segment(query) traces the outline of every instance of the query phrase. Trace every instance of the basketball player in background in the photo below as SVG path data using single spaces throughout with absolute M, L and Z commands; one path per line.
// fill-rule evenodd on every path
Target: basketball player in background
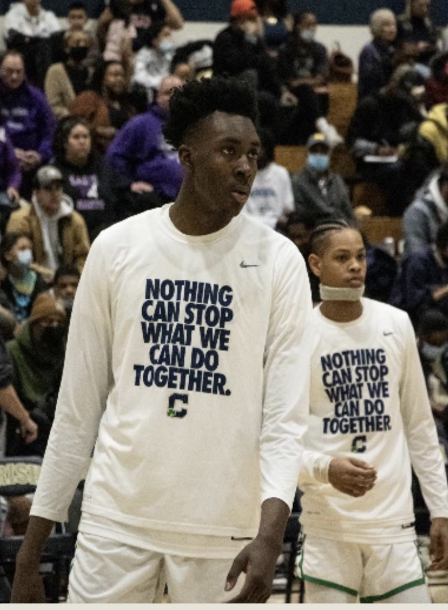
M 366 254 L 360 231 L 338 222 L 321 225 L 313 231 L 308 265 L 319 279 L 322 304 L 313 310 L 310 406 L 310 424 L 305 436 L 305 460 L 298 487 L 304 492 L 301 517 L 304 539 L 300 568 L 306 583 L 306 603 L 355 603 L 358 597 L 363 602 L 406 603 L 431 603 L 417 549 L 411 483 L 411 463 L 419 480 L 431 517 L 430 543 L 431 569 L 442 570 L 448 568 L 448 496 L 446 476 L 419 358 L 413 328 L 407 314 L 384 303 L 362 298 L 366 271 Z

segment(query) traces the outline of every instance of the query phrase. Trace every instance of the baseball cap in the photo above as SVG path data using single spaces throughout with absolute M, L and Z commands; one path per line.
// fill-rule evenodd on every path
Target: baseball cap
M 307 142 L 307 148 L 309 149 L 315 145 L 320 144 L 320 145 L 324 145 L 328 148 L 331 148 L 330 147 L 324 135 L 320 133 L 313 133 L 309 138 Z
M 37 172 L 35 178 L 35 188 L 46 188 L 52 185 L 53 183 L 58 182 L 62 185 L 63 181 L 63 177 L 61 172 L 56 168 L 52 166 L 42 166 Z
M 258 13 L 256 3 L 252 0 L 233 0 L 231 5 L 230 16 L 233 17 L 239 17 L 256 16 Z

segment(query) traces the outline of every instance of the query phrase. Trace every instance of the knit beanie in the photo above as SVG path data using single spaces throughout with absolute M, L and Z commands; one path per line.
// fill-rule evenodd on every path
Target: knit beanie
M 62 304 L 54 299 L 50 294 L 45 292 L 38 295 L 32 307 L 30 317 L 30 322 L 35 322 L 43 318 L 50 316 L 57 316 L 61 322 L 64 322 L 66 318 L 65 310 Z

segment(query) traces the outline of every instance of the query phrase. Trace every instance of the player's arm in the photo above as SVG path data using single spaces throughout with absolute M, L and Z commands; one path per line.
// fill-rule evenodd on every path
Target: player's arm
M 25 540 L 16 558 L 16 575 L 14 579 L 11 602 L 14 603 L 45 603 L 45 593 L 42 580 L 39 575 L 39 562 L 46 542 L 51 532 L 54 522 L 43 518 L 31 516 L 27 527 Z
M 421 366 L 412 326 L 408 318 L 406 325 L 406 339 L 405 354 L 400 386 L 401 411 L 412 465 L 418 478 L 424 499 L 431 516 L 430 542 L 430 552 L 432 560 L 432 569 L 448 569 L 448 490 L 446 474 L 435 425 L 429 402 L 425 381 Z
M 264 501 L 261 508 L 261 517 L 259 530 L 254 540 L 237 555 L 228 574 L 225 590 L 230 591 L 235 585 L 239 576 L 243 571 L 246 575 L 246 581 L 240 593 L 231 600 L 232 603 L 264 603 L 269 598 L 275 571 L 275 563 L 282 549 L 282 542 L 287 521 L 291 508 L 284 502 L 277 498 L 271 498 Z
M 236 583 L 236 576 L 242 571 L 246 571 L 246 580 L 242 592 L 231 601 L 248 603 L 266 600 L 269 595 L 277 557 L 281 550 L 285 526 L 295 493 L 302 456 L 302 439 L 307 424 L 309 405 L 310 340 L 309 331 L 312 307 L 308 276 L 303 258 L 289 242 L 285 242 L 276 262 L 269 324 L 264 357 L 264 378 L 262 424 L 260 436 L 260 459 L 262 518 L 259 534 L 236 558 L 237 568 L 231 570 L 232 584 Z
M 28 578 L 33 585 L 25 592 L 32 597 L 21 601 L 38 602 L 41 589 L 36 585 L 38 577 L 37 571 L 38 557 L 51 530 L 51 523 L 67 521 L 68 509 L 79 481 L 85 478 L 112 380 L 111 364 L 112 336 L 109 287 L 108 262 L 102 251 L 102 236 L 99 236 L 92 247 L 79 284 L 72 314 L 62 380 L 55 416 L 31 510 L 31 519 L 25 537 L 15 575 L 15 595 L 22 596 L 20 584 Z

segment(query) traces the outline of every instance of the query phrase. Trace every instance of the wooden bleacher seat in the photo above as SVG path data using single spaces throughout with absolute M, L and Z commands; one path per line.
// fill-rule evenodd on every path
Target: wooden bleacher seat
M 357 101 L 357 83 L 329 83 L 329 111 L 327 119 L 330 124 L 334 125 L 340 135 L 345 138 L 347 134 L 348 128 L 356 107 Z
M 301 172 L 304 168 L 306 164 L 307 154 L 307 150 L 306 146 L 277 146 L 275 149 L 275 161 L 286 168 L 289 172 Z M 332 153 L 331 162 L 331 167 L 332 171 L 341 175 L 344 179 L 348 179 L 354 176 L 356 170 L 354 162 L 349 152 L 344 145 L 335 148 Z
M 353 184 L 351 191 L 351 198 L 354 209 L 359 206 L 365 206 L 372 210 L 373 216 L 383 216 L 387 215 L 386 198 L 384 192 L 376 183 L 361 181 L 360 182 Z
M 393 237 L 396 244 L 403 238 L 402 225 L 402 217 L 376 216 L 365 216 L 358 219 L 359 227 L 366 237 L 369 243 L 373 245 L 382 244 L 386 237 Z
M 278 164 L 283 166 L 290 172 L 301 172 L 304 168 L 306 164 L 307 152 L 306 146 L 277 146 L 275 149 L 275 160 Z

